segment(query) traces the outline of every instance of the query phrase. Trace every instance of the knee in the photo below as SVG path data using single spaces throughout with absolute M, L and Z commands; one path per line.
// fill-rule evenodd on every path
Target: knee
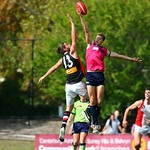
M 78 141 L 75 141 L 71 144 L 74 146 L 78 146 Z
M 100 106 L 101 106 L 102 101 L 102 97 L 99 97 L 97 100 L 97 105 Z
M 66 108 L 66 112 L 67 111 L 71 112 L 73 108 L 73 105 L 69 106 L 69 104 Z
M 92 101 L 90 101 L 90 106 L 95 106 L 96 104 L 96 102 Z
M 90 106 L 93 106 L 97 104 L 97 102 L 96 98 L 90 98 Z
M 97 102 L 97 106 L 101 107 L 101 101 L 99 102 Z

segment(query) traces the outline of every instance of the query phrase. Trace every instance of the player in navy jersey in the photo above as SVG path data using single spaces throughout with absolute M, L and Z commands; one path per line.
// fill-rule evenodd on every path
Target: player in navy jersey
M 82 69 L 82 65 L 76 51 L 76 46 L 77 40 L 76 31 L 73 19 L 69 16 L 69 12 L 67 15 L 67 16 L 71 22 L 71 26 L 72 30 L 71 33 L 72 41 L 72 45 L 70 45 L 64 42 L 60 44 L 57 50 L 57 53 L 62 54 L 63 54 L 63 57 L 53 66 L 48 70 L 46 74 L 39 79 L 39 82 L 42 82 L 42 80 L 52 73 L 62 65 L 65 69 L 67 74 L 67 81 L 65 86 L 66 96 L 66 109 L 63 115 L 62 125 L 61 125 L 59 137 L 60 141 L 63 142 L 65 133 L 66 125 L 67 122 L 71 111 L 72 111 L 74 103 L 75 97 L 78 95 L 80 95 L 86 98 L 88 98 L 88 96 L 86 88 L 82 80 L 84 77 L 84 72 Z

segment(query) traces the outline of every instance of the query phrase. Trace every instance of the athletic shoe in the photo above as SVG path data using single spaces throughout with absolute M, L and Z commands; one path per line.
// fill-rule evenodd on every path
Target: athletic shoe
M 90 128 L 91 127 L 93 130 L 94 128 L 94 124 L 91 124 Z
M 101 125 L 94 125 L 94 128 L 92 125 L 93 130 L 93 134 L 99 134 L 99 131 L 101 127 L 99 126 Z
M 62 142 L 64 141 L 65 129 L 63 126 L 62 128 L 60 128 L 59 140 Z
M 91 122 L 91 118 L 88 112 L 86 110 L 82 112 L 82 114 L 85 118 L 86 119 L 86 123 L 90 124 Z

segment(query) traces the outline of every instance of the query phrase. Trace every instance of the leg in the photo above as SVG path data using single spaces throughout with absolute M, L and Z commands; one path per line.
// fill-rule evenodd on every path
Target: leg
M 74 133 L 73 136 L 73 145 L 78 145 L 79 140 L 80 136 L 80 133 Z
M 96 121 L 97 119 L 96 125 L 100 124 L 98 123 L 98 119 L 100 112 L 102 100 L 104 91 L 104 85 L 101 85 L 97 87 L 97 102 L 96 115 Z
M 87 88 L 90 101 L 90 106 L 92 106 L 96 105 L 97 101 L 96 100 L 96 87 L 95 86 L 87 85 Z
M 141 146 L 141 141 L 142 135 L 138 132 L 134 132 L 134 136 L 135 144 L 134 146 L 136 150 L 139 150 Z
M 62 123 L 59 136 L 60 141 L 63 142 L 64 140 L 65 131 L 67 122 L 71 111 L 72 111 L 74 105 L 69 106 L 68 104 L 65 112 L 64 111 Z
M 88 85 L 87 88 L 89 96 L 90 102 L 90 111 L 93 118 L 93 124 L 95 124 L 96 120 L 97 122 L 96 117 L 96 87 L 94 86 Z
M 72 110 L 74 105 L 69 106 L 68 104 L 66 108 L 66 109 L 63 115 L 62 126 L 60 126 L 66 128 L 66 124 L 68 120 L 70 113 Z
M 97 87 L 97 104 L 100 108 L 101 107 L 102 99 L 103 99 L 104 89 L 104 85 L 101 85 Z
M 80 135 L 80 150 L 85 150 L 86 146 L 85 140 L 87 136 L 87 133 L 83 132 L 81 132 Z

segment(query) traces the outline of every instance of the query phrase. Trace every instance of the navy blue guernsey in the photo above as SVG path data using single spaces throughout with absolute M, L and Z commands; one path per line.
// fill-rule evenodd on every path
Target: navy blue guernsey
M 62 58 L 62 63 L 64 68 L 65 68 L 67 75 L 67 83 L 70 84 L 78 83 L 79 82 L 83 79 L 84 75 L 82 70 L 80 64 L 79 60 L 73 57 L 70 53 L 71 52 L 67 52 L 67 54 L 66 52 Z

